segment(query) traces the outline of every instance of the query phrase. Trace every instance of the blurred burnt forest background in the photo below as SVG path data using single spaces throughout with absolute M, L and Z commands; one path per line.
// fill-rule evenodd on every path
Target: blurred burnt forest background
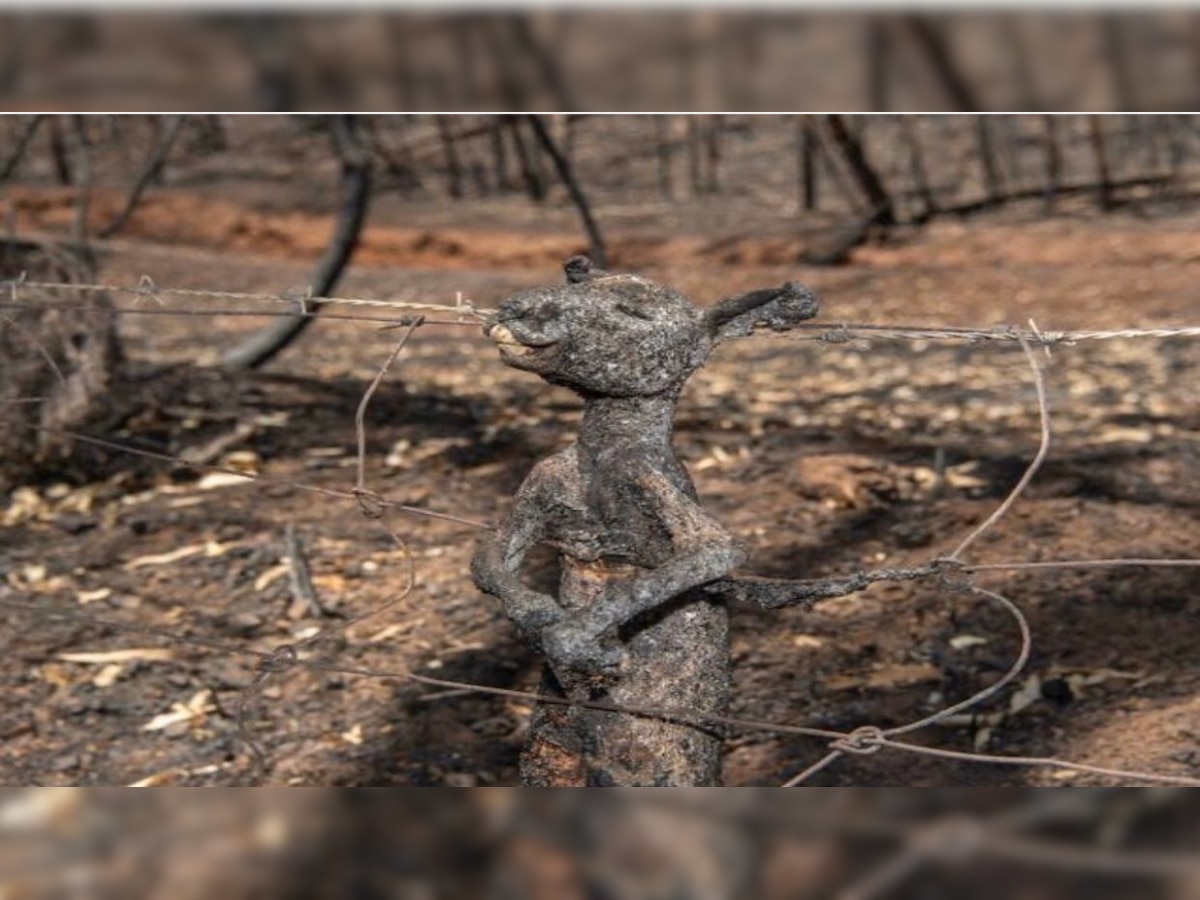
M 186 14 L 133 12 L 46 14 L 9 12 L 0 21 L 0 108 L 53 110 L 434 111 L 771 111 L 1184 111 L 1200 106 L 1200 19 L 1193 10 L 893 12 L 678 10 L 642 12 L 584 10 L 438 13 L 423 11 Z
M 8 232 L 0 247 L 0 276 L 14 282 L 96 280 L 113 240 L 192 241 L 170 199 L 199 191 L 273 213 L 333 214 L 333 233 L 311 253 L 310 297 L 329 296 L 354 255 L 366 222 L 429 228 L 485 228 L 574 236 L 563 250 L 586 253 L 608 267 L 634 269 L 655 264 L 646 248 L 670 235 L 700 236 L 697 253 L 704 262 L 818 266 L 846 264 L 864 243 L 901 240 L 934 220 L 982 215 L 1029 217 L 1105 214 L 1119 209 L 1153 217 L 1193 208 L 1200 147 L 1200 119 L 1186 115 L 849 116 L 840 114 L 600 116 L 564 114 L 242 117 L 218 115 L 15 115 L 0 119 L 0 180 Z M 0 394 L 10 426 L 0 440 L 3 475 L 18 481 L 64 457 L 61 430 L 111 431 L 176 384 L 165 370 L 144 371 L 122 353 L 111 298 L 101 293 L 77 294 L 74 307 L 14 283 L 0 300 L 8 327 L 0 331 Z M 224 354 L 218 367 L 230 372 L 258 368 L 287 347 L 315 318 L 310 315 L 280 319 Z M 434 248 L 486 269 L 487 259 L 472 259 L 469 238 L 464 246 Z M 417 266 L 424 243 L 443 241 L 431 230 L 409 248 Z M 749 249 L 738 240 L 750 235 L 777 238 Z
M 204 897 L 355 898 L 671 898 L 707 900 L 750 896 L 796 900 L 871 898 L 942 900 L 953 898 L 1078 898 L 1181 900 L 1196 895 L 1196 805 L 1182 789 L 1053 791 L 936 789 L 919 791 L 888 789 L 810 790 L 802 795 L 759 790 L 591 793 L 475 789 L 452 792 L 295 790 L 193 793 L 185 803 L 162 793 L 65 789 L 0 794 L 7 839 L 0 847 L 0 884 L 14 896 L 36 898 L 73 895 L 83 883 L 88 897 L 200 898 Z

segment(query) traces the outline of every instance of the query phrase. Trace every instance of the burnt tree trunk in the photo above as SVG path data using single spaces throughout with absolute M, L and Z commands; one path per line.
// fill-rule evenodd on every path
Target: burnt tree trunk
M 907 147 L 910 169 L 916 193 L 922 207 L 914 219 L 919 224 L 925 223 L 938 212 L 937 203 L 930 185 L 916 124 L 910 116 L 902 116 L 900 122 L 902 133 Z
M 371 179 L 370 159 L 358 140 L 356 117 L 347 116 L 332 123 L 332 134 L 341 162 L 340 188 L 341 202 L 334 234 L 324 256 L 318 264 L 311 286 L 313 295 L 318 297 L 330 294 L 357 246 L 368 207 Z M 224 368 L 235 372 L 258 368 L 281 352 L 302 334 L 315 319 L 311 314 L 288 318 L 281 318 L 226 354 L 219 364 Z M 316 302 L 308 305 L 306 312 L 315 314 L 321 306 Z
M 811 121 L 807 116 L 801 116 L 797 122 L 796 131 L 798 166 L 798 177 L 801 208 L 806 211 L 816 210 L 819 205 L 817 170 L 818 155 L 820 151 L 820 146 Z
M 504 134 L 505 125 L 503 117 L 497 117 L 489 127 L 488 134 L 494 173 L 493 179 L 497 193 L 505 193 L 513 189 L 509 171 L 508 154 Z
M 258 12 L 242 17 L 237 23 L 244 51 L 248 57 L 253 71 L 255 104 L 263 112 L 287 112 L 296 109 L 298 97 L 298 87 L 292 61 L 299 56 L 294 45 L 291 22 L 287 18 L 271 12 Z
M 674 195 L 672 174 L 673 156 L 672 138 L 669 120 L 664 116 L 655 116 L 655 143 L 657 167 L 657 181 L 659 193 L 662 199 L 670 201 Z
M 0 182 L 6 181 L 14 174 L 25 155 L 29 145 L 47 116 L 44 115 L 34 115 L 28 120 L 18 136 L 13 146 L 13 150 L 0 168 Z
M 701 137 L 699 124 L 695 116 L 686 117 L 687 142 L 686 146 L 690 191 L 691 196 L 696 196 L 702 193 L 703 187 L 701 168 L 701 156 L 700 147 Z
M 1039 99 L 1038 92 L 1032 77 L 1033 70 L 1027 41 L 1022 26 L 1023 19 L 1018 16 L 1001 16 L 999 23 L 999 37 L 1005 47 L 1011 63 L 1009 67 L 1010 83 L 1014 86 L 1016 96 L 1011 108 L 1033 112 L 1044 108 Z
M 1087 120 L 1090 140 L 1096 164 L 1098 188 L 1097 193 L 1097 201 L 1101 210 L 1106 212 L 1115 207 L 1103 122 L 1099 117 L 1089 116 Z
M 897 224 L 894 202 L 877 172 L 868 159 L 861 140 L 851 132 L 842 116 L 834 114 L 825 117 L 829 133 L 847 165 L 859 188 L 866 197 L 871 208 L 870 223 L 887 227 Z
M 456 144 L 456 139 L 450 128 L 446 118 L 440 115 L 435 117 L 436 126 L 442 148 L 447 176 L 447 190 L 450 197 L 454 199 L 461 199 L 463 195 L 463 168 Z
M 890 71 L 891 67 L 891 43 L 888 28 L 888 19 L 881 16 L 873 16 L 866 25 L 866 50 L 864 57 L 868 68 L 867 73 L 868 109 L 878 112 L 885 112 L 891 109 Z
M 723 120 L 721 116 L 716 115 L 709 117 L 705 133 L 705 158 L 707 170 L 706 174 L 705 191 L 710 194 L 716 194 L 720 192 L 721 142 L 721 134 L 723 127 Z
M 519 12 L 510 15 L 508 19 L 509 31 L 518 54 L 530 60 L 536 69 L 541 82 L 552 102 L 553 108 L 565 113 L 579 108 L 572 95 L 557 59 L 556 54 L 550 51 L 535 32 L 529 13 Z
M 168 123 L 162 136 L 151 153 L 128 198 L 125 205 L 112 221 L 98 232 L 98 237 L 107 238 L 121 230 L 128 222 L 147 188 L 160 179 L 168 158 L 186 120 L 185 116 L 174 116 Z
M 520 127 L 521 121 L 518 117 L 506 117 L 505 122 L 508 127 L 515 148 L 519 166 L 526 189 L 528 195 L 533 202 L 540 203 L 546 198 L 546 185 L 536 158 L 536 150 L 532 150 L 526 143 Z
M 921 14 L 912 14 L 903 18 L 904 26 L 927 60 L 934 75 L 956 111 L 971 112 L 980 110 L 980 103 L 953 56 L 950 44 L 941 23 Z
M 0 493 L 41 474 L 63 470 L 73 442 L 64 432 L 105 430 L 120 417 L 122 391 L 118 389 L 124 363 L 116 328 L 116 315 L 106 295 L 89 293 L 86 300 L 62 303 L 60 297 L 35 293 L 33 288 L 16 288 L 17 304 L 8 290 L 0 300 Z M 0 278 L 16 279 L 23 273 L 32 281 L 87 282 L 94 280 L 94 265 L 89 253 L 80 247 L 49 245 L 12 239 L 0 242 Z
M 1043 129 L 1043 142 L 1045 173 L 1044 190 L 1044 206 L 1047 213 L 1051 212 L 1055 205 L 1059 191 L 1061 179 L 1061 156 L 1058 140 L 1057 118 L 1053 115 L 1046 115 L 1042 117 Z
M 60 185 L 68 186 L 73 183 L 72 169 L 68 157 L 68 151 L 63 131 L 63 117 L 51 117 L 49 132 L 50 155 L 56 179 Z
M 1121 13 L 1113 12 L 1104 12 L 1099 17 L 1104 52 L 1113 92 L 1113 108 L 1119 110 L 1135 110 L 1139 108 L 1130 65 L 1130 55 L 1124 35 L 1124 30 L 1129 24 L 1129 17 Z
M 598 225 L 592 213 L 590 205 L 571 168 L 569 160 L 551 137 L 544 121 L 540 116 L 531 114 L 526 117 L 537 140 L 554 165 L 560 179 L 566 188 L 579 214 L 590 245 L 590 257 L 600 269 L 605 267 L 607 254 L 604 240 Z
M 86 122 L 83 116 L 72 116 L 71 121 L 71 133 L 75 146 L 75 157 L 74 178 L 76 189 L 75 211 L 73 225 L 73 238 L 78 247 L 83 248 L 88 240 L 92 187 L 91 152 Z
M 398 151 L 392 152 L 381 131 L 382 125 L 379 119 L 372 117 L 365 120 L 364 125 L 365 137 L 369 144 L 372 152 L 381 163 L 387 175 L 396 180 L 401 191 L 407 194 L 421 190 L 423 185 L 410 143 L 406 140 L 402 141 Z M 400 129 L 403 125 L 403 120 L 398 117 L 391 117 L 388 124 L 394 124 Z
M 982 166 L 985 195 L 988 201 L 993 204 L 999 203 L 1002 193 L 1001 185 L 996 160 L 992 133 L 986 116 L 977 116 L 975 120 L 977 152 Z

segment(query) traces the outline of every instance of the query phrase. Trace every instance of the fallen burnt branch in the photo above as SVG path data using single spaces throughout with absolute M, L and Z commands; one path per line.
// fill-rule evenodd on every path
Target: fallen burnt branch
M 1102 182 L 1088 182 L 1054 185 L 1054 196 L 1095 193 L 1104 188 L 1113 206 L 1119 205 L 1121 201 L 1113 195 L 1116 191 L 1129 188 L 1163 186 L 1176 181 L 1173 175 L 1161 175 L 1141 176 Z M 997 208 L 1011 202 L 1033 199 L 1043 199 L 1046 195 L 1046 186 L 1010 191 L 995 197 L 990 196 L 938 209 L 938 215 L 965 216 Z

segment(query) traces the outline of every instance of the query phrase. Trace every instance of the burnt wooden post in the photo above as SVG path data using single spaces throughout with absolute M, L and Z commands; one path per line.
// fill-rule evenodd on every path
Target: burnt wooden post
M 471 566 L 477 587 L 501 601 L 505 614 L 548 660 L 543 690 L 578 700 L 715 714 L 726 711 L 730 684 L 726 602 L 735 596 L 772 607 L 813 602 L 823 590 L 810 583 L 730 576 L 746 555 L 731 535 L 700 505 L 693 483 L 672 448 L 673 419 L 681 388 L 719 342 L 763 329 L 784 330 L 817 314 L 814 294 L 795 282 L 728 298 L 702 310 L 677 291 L 638 276 L 599 271 L 586 258 L 574 257 L 566 262 L 567 284 L 524 291 L 504 301 L 484 327 L 505 364 L 574 390 L 585 402 L 578 441 L 536 465 L 517 493 L 505 521 L 482 539 Z M 548 704 L 536 709 L 522 760 L 522 782 L 528 785 L 715 785 L 720 777 L 720 737 L 708 728 L 659 718 Z M 520 576 L 524 557 L 537 544 L 549 545 L 560 554 L 561 577 L 556 597 L 530 589 Z

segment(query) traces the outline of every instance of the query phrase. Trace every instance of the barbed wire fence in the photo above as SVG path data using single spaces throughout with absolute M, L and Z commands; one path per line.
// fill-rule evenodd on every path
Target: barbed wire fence
M 459 296 L 454 304 L 160 287 L 144 276 L 136 286 L 29 281 L 23 277 L 0 283 L 0 326 L 18 326 L 14 318 L 24 310 L 87 310 L 90 304 L 46 302 L 39 297 L 47 293 L 83 297 L 100 294 L 133 297 L 133 303 L 113 307 L 121 315 L 236 316 L 338 316 L 315 306 L 357 308 L 368 312 L 342 318 L 403 331 L 362 397 L 355 412 L 356 464 L 354 485 L 346 490 L 267 476 L 66 430 L 53 433 L 87 445 L 199 471 L 227 473 L 266 485 L 276 484 L 357 504 L 363 516 L 382 529 L 406 563 L 405 584 L 381 605 L 268 651 L 223 641 L 181 636 L 165 628 L 136 626 L 64 606 L 0 598 L 0 608 L 45 619 L 89 624 L 120 632 L 153 636 L 178 645 L 254 660 L 254 676 L 240 692 L 234 717 L 236 734 L 252 756 L 254 784 L 268 777 L 269 759 L 249 727 L 253 704 L 270 681 L 299 668 L 332 674 L 406 681 L 441 691 L 478 693 L 530 703 L 570 705 L 720 728 L 727 732 L 766 732 L 825 741 L 829 752 L 784 783 L 798 786 L 845 756 L 870 756 L 885 750 L 960 762 L 1073 771 L 1124 781 L 1200 787 L 1200 777 L 1134 771 L 1037 756 L 1007 756 L 919 745 L 904 737 L 992 700 L 1022 673 L 1032 653 L 1034 635 L 1021 609 L 1005 596 L 975 584 L 975 575 L 989 572 L 1134 567 L 1198 568 L 1200 559 L 1109 558 L 969 563 L 964 553 L 1000 521 L 1025 490 L 1049 452 L 1052 422 L 1038 353 L 1087 341 L 1200 337 L 1200 326 L 1045 332 L 1031 321 L 1027 327 L 971 328 L 840 323 L 802 326 L 788 337 L 837 345 L 860 339 L 1015 343 L 1025 354 L 1036 389 L 1040 427 L 1039 448 L 1018 482 L 995 510 L 948 554 L 909 568 L 864 569 L 811 580 L 815 592 L 835 585 L 843 594 L 883 581 L 925 582 L 953 596 L 968 596 L 998 605 L 1012 617 L 1020 633 L 1020 651 L 1001 678 L 963 700 L 910 723 L 888 729 L 866 724 L 848 732 L 733 716 L 701 715 L 689 710 L 582 703 L 533 692 L 428 676 L 403 667 L 382 669 L 344 664 L 337 652 L 318 652 L 349 628 L 396 606 L 419 585 L 414 562 L 404 539 L 385 521 L 390 514 L 437 519 L 476 529 L 489 527 L 488 523 L 389 499 L 367 484 L 365 413 L 378 387 L 419 329 L 431 326 L 475 326 L 489 313 Z M 248 308 L 167 307 L 172 300 L 273 304 L 289 308 L 268 312 Z M 54 365 L 45 348 L 36 349 Z

